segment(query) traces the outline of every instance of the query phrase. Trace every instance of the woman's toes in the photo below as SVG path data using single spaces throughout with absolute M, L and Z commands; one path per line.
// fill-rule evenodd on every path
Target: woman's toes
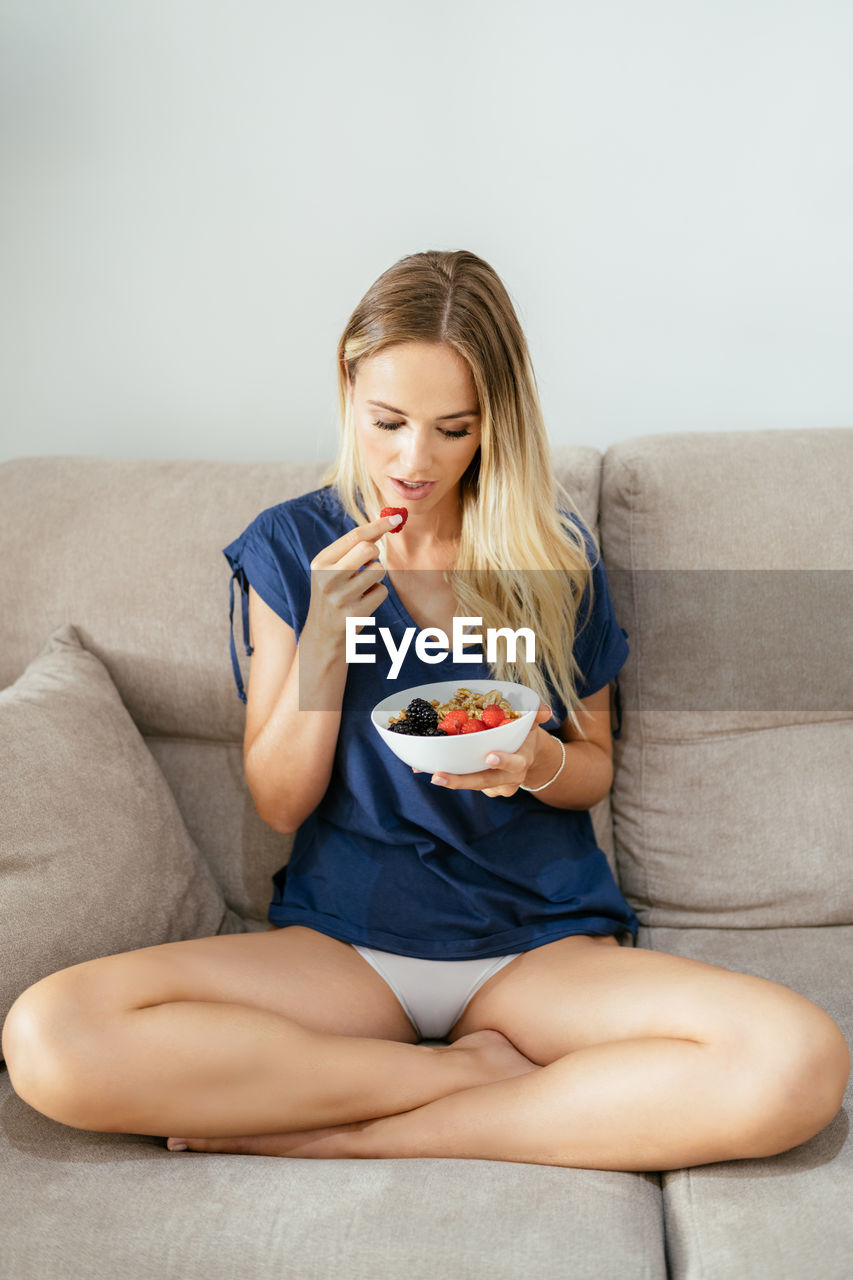
M 248 1135 L 244 1136 L 209 1137 L 172 1137 L 167 1140 L 167 1146 L 170 1151 L 180 1151 L 189 1150 L 197 1152 L 241 1154 L 266 1154 L 277 1155 L 282 1153 L 280 1149 L 284 1141 L 290 1135 Z M 293 1135 L 293 1141 L 301 1135 Z
M 253 1136 L 243 1137 L 208 1137 L 170 1138 L 167 1142 L 168 1150 L 175 1151 L 189 1150 L 198 1152 L 217 1153 L 252 1154 L 256 1152 L 261 1139 Z
M 531 1071 L 540 1069 L 539 1065 L 529 1059 L 502 1033 L 494 1029 L 486 1029 L 460 1037 L 449 1046 L 451 1050 L 464 1049 L 475 1053 L 483 1066 L 486 1080 L 496 1080 L 510 1078 Z
M 240 1153 L 246 1150 L 251 1150 L 252 1138 L 236 1137 L 232 1138 L 226 1137 L 170 1137 L 167 1141 L 167 1146 L 170 1151 L 183 1151 L 187 1150 L 209 1152 L 221 1152 Z

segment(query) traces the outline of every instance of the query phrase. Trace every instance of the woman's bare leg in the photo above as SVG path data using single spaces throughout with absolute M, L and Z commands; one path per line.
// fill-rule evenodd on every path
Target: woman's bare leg
M 499 1026 L 522 1051 L 542 1064 L 539 1070 L 446 1096 L 400 1114 L 306 1132 L 283 1134 L 261 1148 L 267 1154 L 330 1158 L 446 1157 L 503 1160 L 629 1171 L 676 1169 L 718 1161 L 779 1154 L 811 1138 L 838 1114 L 849 1072 L 849 1051 L 840 1029 L 825 1012 L 797 992 L 767 980 L 660 953 L 629 950 L 581 937 L 550 944 L 514 960 L 480 989 L 452 1034 L 465 1034 L 484 1025 Z M 196 1150 L 253 1150 L 246 1140 L 190 1143 Z
M 769 1085 L 763 1100 L 742 1088 L 745 1063 L 735 1051 L 684 1040 L 651 1039 L 619 1042 L 582 1049 L 534 1071 L 446 1096 L 403 1113 L 335 1127 L 269 1136 L 256 1143 L 245 1137 L 238 1141 L 189 1139 L 192 1150 L 243 1152 L 316 1158 L 408 1158 L 431 1157 L 498 1160 L 624 1171 L 662 1171 L 726 1160 L 778 1154 L 807 1140 L 829 1123 L 840 1106 L 840 1093 L 802 1078 L 798 1085 Z M 843 1073 L 843 1063 L 837 1063 L 836 1076 Z
M 770 1091 L 762 1107 L 757 1098 L 748 1109 L 734 1080 L 744 1067 L 737 1057 L 695 1042 L 662 1039 L 618 1042 L 579 1050 L 532 1073 L 460 1092 L 409 1111 L 311 1135 L 291 1135 L 286 1155 L 371 1158 L 442 1157 L 498 1160 L 637 1172 L 671 1170 L 727 1160 L 779 1154 L 809 1139 L 829 1123 L 841 1104 L 838 1097 L 827 1105 L 824 1093 L 810 1093 L 807 1084 L 787 1096 Z
M 3 1049 L 13 1086 L 25 1101 L 51 1118 L 74 1127 L 109 1132 L 227 1135 L 264 1134 L 343 1123 L 405 1111 L 452 1092 L 503 1078 L 532 1066 L 498 1031 L 479 1034 L 453 1045 L 435 1047 L 366 1036 L 338 1034 L 305 1026 L 280 1012 L 231 1001 L 177 999 L 145 1004 L 147 990 L 171 991 L 200 982 L 193 965 L 205 971 L 225 954 L 227 977 L 246 981 L 239 964 L 270 956 L 277 940 L 261 934 L 172 944 L 92 961 L 57 972 L 28 988 L 13 1005 L 3 1027 Z M 371 995 L 385 996 L 381 986 L 366 986 L 349 997 L 362 1000 L 367 1021 Z M 352 974 L 368 983 L 378 975 L 357 955 Z M 327 997 L 328 1018 L 335 1020 L 334 997 L 344 1001 L 345 991 Z M 257 1000 L 262 992 L 263 969 L 251 994 Z

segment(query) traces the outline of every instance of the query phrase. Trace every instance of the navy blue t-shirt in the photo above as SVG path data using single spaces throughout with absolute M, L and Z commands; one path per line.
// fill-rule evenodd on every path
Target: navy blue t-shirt
M 388 627 L 398 646 L 406 629 L 416 627 L 386 574 L 387 597 L 373 613 L 375 645 L 376 662 L 348 665 L 338 740 L 330 783 L 321 803 L 296 831 L 289 863 L 274 876 L 268 920 L 278 926 L 302 924 L 343 941 L 415 957 L 450 960 L 481 958 L 528 950 L 570 934 L 637 934 L 638 920 L 616 884 L 604 853 L 597 846 L 589 812 L 554 808 L 520 789 L 512 797 L 489 797 L 478 791 L 441 789 L 430 782 L 431 773 L 415 774 L 385 746 L 370 722 L 370 711 L 391 692 L 438 680 L 490 679 L 487 663 L 455 663 L 450 655 L 438 665 L 422 663 L 411 642 L 395 681 L 388 679 L 392 659 L 379 639 L 379 626 Z M 231 567 L 231 655 L 238 695 L 246 702 L 233 636 L 234 582 L 240 587 L 245 650 L 249 656 L 248 583 L 300 638 L 310 601 L 310 561 L 321 550 L 356 526 L 332 487 L 325 487 L 266 509 L 223 551 Z M 605 567 L 600 560 L 593 571 L 593 610 L 575 639 L 574 655 L 584 678 L 577 690 L 585 698 L 615 680 L 629 653 L 627 634 L 616 622 Z M 566 708 L 552 690 L 553 717 L 543 727 L 553 732 L 565 718 Z M 579 521 L 592 563 L 597 555 L 588 531 Z M 588 615 L 588 591 L 580 603 L 579 620 Z M 617 738 L 621 730 L 621 705 L 617 696 Z

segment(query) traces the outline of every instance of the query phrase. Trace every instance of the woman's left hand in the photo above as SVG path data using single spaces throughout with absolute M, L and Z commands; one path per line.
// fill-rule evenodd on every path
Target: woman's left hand
M 486 759 L 491 766 L 483 771 L 456 775 L 443 770 L 432 774 L 431 783 L 451 789 L 477 789 L 489 796 L 512 796 L 526 780 L 527 775 L 535 760 L 537 751 L 544 736 L 539 733 L 539 726 L 551 718 L 553 713 L 551 707 L 544 703 L 540 703 L 533 726 L 517 752 L 511 753 L 496 751 L 490 752 Z

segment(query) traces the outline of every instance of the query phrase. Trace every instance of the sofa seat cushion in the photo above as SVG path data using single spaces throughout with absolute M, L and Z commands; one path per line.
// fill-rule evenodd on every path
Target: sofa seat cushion
M 4 906 L 0 948 L 0 1023 L 21 991 L 46 975 L 88 959 L 172 941 L 243 930 L 243 923 L 226 908 L 219 885 L 187 832 L 171 790 L 124 705 L 103 662 L 81 645 L 73 625 L 58 629 L 16 682 L 0 692 L 0 758 L 3 762 L 0 814 L 0 895 Z
M 673 1280 L 729 1280 L 733 1277 L 847 1278 L 853 1256 L 853 1145 L 848 1132 L 853 1086 L 849 1081 L 843 1106 L 831 1123 L 807 1142 L 773 1157 L 730 1161 L 662 1173 L 668 1252 Z M 849 979 L 853 966 L 853 926 L 801 927 L 770 929 L 683 929 L 641 926 L 637 945 L 769 979 L 801 993 L 831 1015 L 853 1045 L 853 991 Z
M 0 1070 L 0 1274 L 20 1280 L 65 1280 L 69 1277 L 174 1277 L 183 1280 L 230 1280 L 237 1275 L 259 1280 L 319 1280 L 339 1276 L 352 1280 L 432 1280 L 440 1276 L 469 1280 L 564 1280 L 568 1276 L 621 1280 L 664 1280 L 666 1273 L 659 1176 L 491 1161 L 426 1159 L 341 1160 L 167 1152 L 163 1138 L 81 1131 L 59 1124 L 31 1109 L 12 1092 L 7 1072 Z

